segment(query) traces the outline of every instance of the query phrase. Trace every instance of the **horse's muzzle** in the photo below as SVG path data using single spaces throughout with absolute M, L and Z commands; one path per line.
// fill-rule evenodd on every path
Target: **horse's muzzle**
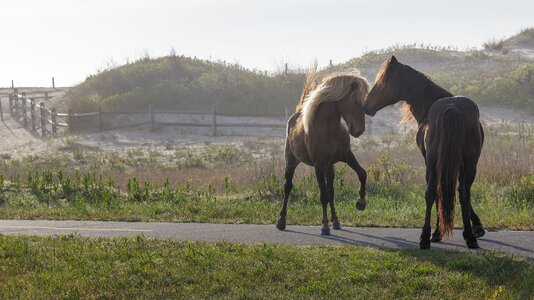
M 367 106 L 364 106 L 364 112 L 368 115 L 373 116 L 375 115 L 377 111 L 376 109 L 372 109 Z
M 349 128 L 349 134 L 356 138 L 362 135 L 364 131 L 364 129 L 357 129 L 353 126 L 351 125 Z

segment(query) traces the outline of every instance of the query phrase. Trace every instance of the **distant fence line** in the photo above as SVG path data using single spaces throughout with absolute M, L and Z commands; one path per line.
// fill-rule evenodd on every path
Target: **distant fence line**
M 48 92 L 37 94 L 19 92 L 15 88 L 13 93 L 9 94 L 9 111 L 13 118 L 21 122 L 24 127 L 32 131 L 39 132 L 42 137 L 52 134 L 56 134 L 61 127 L 71 132 L 102 131 L 148 125 L 153 126 L 158 125 L 184 127 L 211 128 L 211 133 L 214 137 L 219 134 L 218 128 L 262 128 L 281 129 L 286 127 L 285 121 L 288 117 L 288 109 L 285 116 L 280 116 L 280 122 L 261 123 L 249 122 L 221 122 L 220 118 L 229 118 L 230 116 L 218 114 L 214 108 L 210 111 L 198 111 L 166 110 L 154 109 L 153 105 L 149 105 L 147 111 L 123 112 L 105 112 L 99 109 L 95 112 L 75 113 L 70 109 L 67 113 L 57 112 L 55 108 L 49 109 L 45 108 L 45 101 L 50 99 Z M 189 116 L 203 116 L 192 120 L 165 120 L 165 118 L 157 118 L 156 115 L 176 115 Z M 240 116 L 240 118 L 247 118 L 247 116 Z M 45 100 L 37 103 L 36 100 Z
M 154 109 L 153 105 L 149 105 L 146 111 L 114 112 L 105 112 L 99 109 L 95 112 L 81 113 L 74 113 L 71 109 L 67 112 L 58 112 L 53 108 L 48 110 L 45 106 L 45 102 L 51 99 L 48 92 L 36 92 L 30 93 L 20 92 L 15 88 L 13 93 L 8 94 L 9 98 L 9 112 L 14 119 L 21 123 L 23 127 L 44 137 L 51 134 L 56 134 L 60 130 L 66 130 L 70 132 L 100 132 L 108 130 L 120 129 L 148 125 L 152 128 L 156 125 L 207 129 L 214 136 L 226 134 L 220 128 L 251 128 L 284 129 L 290 112 L 286 107 L 284 116 L 233 116 L 216 113 L 216 109 L 199 111 L 188 111 L 172 109 Z M 534 123 L 526 122 L 518 122 L 508 131 L 522 139 L 534 135 Z M 489 135 L 494 134 L 502 135 L 501 131 L 494 132 L 497 128 L 508 125 L 509 121 L 502 120 L 500 124 L 488 124 L 484 126 L 485 130 Z M 373 123 L 371 118 L 366 118 L 366 134 L 373 134 Z M 0 117 L 3 122 L 2 106 L 0 104 Z M 255 118 L 252 122 L 248 120 L 239 120 L 240 119 Z M 253 122 L 263 119 L 264 122 Z M 171 115 L 170 119 L 164 116 Z

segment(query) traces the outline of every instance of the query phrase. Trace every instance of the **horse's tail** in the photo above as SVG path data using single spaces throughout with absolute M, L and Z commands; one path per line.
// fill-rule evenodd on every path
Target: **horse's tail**
M 315 59 L 314 63 L 311 68 L 306 77 L 306 79 L 300 98 L 299 102 L 296 108 L 296 112 L 297 112 L 301 111 L 305 100 L 309 93 L 317 87 L 317 81 L 316 83 L 317 75 L 317 62 Z
M 462 162 L 462 152 L 461 152 L 464 129 L 459 110 L 454 107 L 446 107 L 438 116 L 437 131 L 440 132 L 438 139 L 436 174 L 438 215 L 441 234 L 447 236 L 451 234 L 454 224 L 454 208 L 459 169 Z

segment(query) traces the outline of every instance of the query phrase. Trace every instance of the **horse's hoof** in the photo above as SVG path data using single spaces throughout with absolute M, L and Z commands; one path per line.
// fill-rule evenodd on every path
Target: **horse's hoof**
M 478 249 L 480 248 L 476 239 L 472 241 L 466 241 L 466 243 L 469 249 Z
M 364 198 L 362 201 L 362 198 L 358 198 L 356 202 L 356 206 L 357 210 L 363 211 L 364 209 L 365 211 L 366 205 L 366 201 Z
M 282 231 L 285 230 L 286 226 L 286 224 L 285 220 L 279 220 L 276 225 L 276 228 Z
M 321 228 L 321 235 L 330 235 L 330 228 L 328 227 L 325 227 Z
M 430 242 L 434 243 L 438 243 L 441 242 L 442 238 L 442 236 L 438 233 L 440 232 L 435 232 L 431 235 L 430 240 Z
M 483 225 L 476 225 L 478 226 L 473 226 L 473 233 L 475 237 L 475 238 L 479 238 L 485 235 L 485 231 L 482 226 Z
M 421 240 L 420 243 L 419 248 L 422 249 L 430 249 L 430 240 L 426 240 L 426 241 Z
M 335 230 L 340 230 L 341 228 L 340 223 L 338 222 L 333 222 L 333 227 L 331 227 Z

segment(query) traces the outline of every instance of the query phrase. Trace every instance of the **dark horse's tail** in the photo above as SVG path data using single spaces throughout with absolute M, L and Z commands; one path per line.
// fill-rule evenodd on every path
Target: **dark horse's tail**
M 454 224 L 454 209 L 459 170 L 462 163 L 462 143 L 464 132 L 463 124 L 460 117 L 460 113 L 458 109 L 454 107 L 447 107 L 438 114 L 437 119 L 437 131 L 439 132 L 438 143 L 436 172 L 437 198 L 438 215 L 441 234 L 447 236 L 451 234 Z

